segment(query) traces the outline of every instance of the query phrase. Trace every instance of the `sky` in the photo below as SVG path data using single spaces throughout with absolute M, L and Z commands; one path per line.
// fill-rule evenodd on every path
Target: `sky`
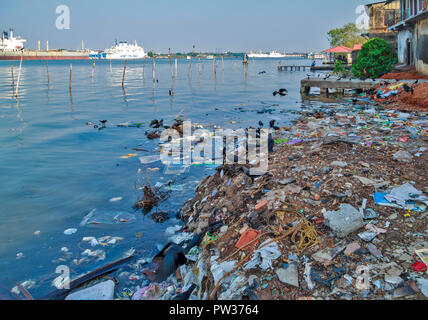
M 228 51 L 239 52 L 258 51 L 301 52 L 320 51 L 329 47 L 327 32 L 331 29 L 342 26 L 349 22 L 355 22 L 359 15 L 356 11 L 357 6 L 376 1 L 347 0 L 180 0 L 18 0 L 1 0 L 0 21 L 0 30 L 15 29 L 15 34 L 27 39 L 26 48 L 37 49 L 37 41 L 41 39 L 42 49 L 48 39 L 50 48 L 80 49 L 83 39 L 87 48 L 102 50 L 114 46 L 115 40 L 132 42 L 136 40 L 146 51 L 153 50 L 164 54 L 170 47 L 172 52 L 190 52 L 195 45 L 195 51 L 223 52 Z M 65 4 L 70 10 L 70 29 L 57 30 L 56 19 L 61 15 L 56 13 L 56 7 Z

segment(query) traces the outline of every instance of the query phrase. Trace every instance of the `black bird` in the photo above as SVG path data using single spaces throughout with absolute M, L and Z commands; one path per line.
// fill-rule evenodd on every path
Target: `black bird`
M 271 133 L 269 133 L 268 140 L 268 151 L 269 153 L 273 153 L 274 152 L 273 148 L 275 143 L 274 144 L 274 140 Z
M 162 282 L 166 280 L 171 274 L 175 273 L 178 268 L 183 265 L 187 262 L 185 255 L 194 247 L 200 244 L 205 236 L 206 232 L 214 232 L 224 224 L 222 222 L 218 222 L 209 226 L 202 232 L 194 236 L 187 246 L 183 248 L 184 242 L 179 245 L 174 243 L 168 243 L 152 260 L 151 266 L 155 267 L 155 271 L 148 270 L 144 270 L 143 272 L 149 280 L 157 282 Z
M 275 125 L 276 120 L 275 122 L 275 120 L 271 120 L 270 123 L 270 128 L 274 129 L 275 130 L 280 130 L 280 128 L 276 126 Z
M 258 73 L 259 75 L 267 73 L 265 72 L 267 71 L 262 71 Z
M 419 80 L 417 80 L 412 84 L 418 84 Z
M 157 129 L 161 127 L 163 127 L 163 120 L 157 121 L 159 120 L 154 120 L 150 123 L 150 127 Z
M 265 126 L 264 125 L 262 121 L 259 121 L 259 126 L 261 127 Z
M 414 89 L 406 84 L 405 85 L 404 83 L 403 88 L 407 93 L 411 92 L 412 96 L 414 93 Z
M 279 89 L 279 93 L 284 93 L 284 92 L 288 93 L 288 90 L 284 88 L 280 88 L 282 89 Z
M 170 300 L 176 300 L 185 301 L 189 299 L 192 293 L 196 287 L 195 283 L 194 285 L 193 283 L 188 290 L 177 295 L 171 298 Z
M 104 127 L 107 122 L 107 120 L 100 120 L 100 122 Z
M 274 91 L 273 94 L 273 96 L 275 96 L 279 94 L 279 92 L 278 91 Z

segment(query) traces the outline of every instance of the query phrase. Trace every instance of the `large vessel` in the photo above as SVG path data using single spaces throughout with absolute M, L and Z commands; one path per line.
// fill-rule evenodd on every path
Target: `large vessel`
M 271 51 L 273 52 L 267 53 L 260 52 L 256 53 L 250 52 L 248 55 L 249 58 L 285 58 L 286 56 L 285 54 L 281 54 L 275 51 Z
M 147 56 L 142 47 L 138 46 L 137 42 L 135 40 L 134 44 L 129 44 L 123 41 L 118 44 L 117 44 L 113 47 L 104 51 L 106 59 L 118 60 L 119 58 L 120 60 L 127 59 L 142 59 L 146 57 L 148 57 Z
M 24 45 L 26 40 L 19 37 L 14 37 L 13 33 L 13 29 L 10 29 L 9 32 L 3 32 L 0 45 L 0 60 L 70 60 L 84 60 L 89 59 L 89 54 L 85 51 L 52 50 L 25 50 Z

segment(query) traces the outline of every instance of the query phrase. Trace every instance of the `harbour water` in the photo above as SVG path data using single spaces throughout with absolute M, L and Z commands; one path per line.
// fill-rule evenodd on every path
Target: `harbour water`
M 19 87 L 19 100 L 12 95 L 11 62 L 0 62 L 0 267 L 0 283 L 9 288 L 14 286 L 13 282 L 35 281 L 30 291 L 37 298 L 54 289 L 51 284 L 58 264 L 70 267 L 72 278 L 123 257 L 124 253 L 132 248 L 145 251 L 149 257 L 157 250 L 157 245 L 167 243 L 166 228 L 178 224 L 175 214 L 184 201 L 192 197 L 196 186 L 207 175 L 213 173 L 215 169 L 209 166 L 195 166 L 182 175 L 166 175 L 161 161 L 142 164 L 139 158 L 158 154 L 158 140 L 148 140 L 144 134 L 153 119 L 163 119 L 165 124 L 170 125 L 177 114 L 204 126 L 216 125 L 225 128 L 238 128 L 257 127 L 260 120 L 267 126 L 273 118 L 281 127 L 290 124 L 304 103 L 300 95 L 300 81 L 306 74 L 301 72 L 277 72 L 278 60 L 273 59 L 250 61 L 246 77 L 240 60 L 224 59 L 224 71 L 221 61 L 217 60 L 217 71 L 214 77 L 211 60 L 201 60 L 200 64 L 194 58 L 189 75 L 189 60 L 178 61 L 178 75 L 172 80 L 169 60 L 156 60 L 156 82 L 153 87 L 151 61 L 128 61 L 124 90 L 122 86 L 123 62 L 96 61 L 94 72 L 91 61 L 73 62 L 71 95 L 69 89 L 69 62 L 48 62 L 49 82 L 45 62 L 23 61 Z M 160 168 L 147 174 L 152 185 L 172 180 L 170 197 L 153 210 L 169 212 L 171 218 L 161 225 L 133 208 L 141 193 L 137 179 L 144 186 L 148 168 Z M 103 247 L 105 260 L 93 259 L 75 266 L 72 261 L 83 257 L 82 252 L 90 246 L 82 242 L 82 237 L 95 237 L 112 236 L 124 238 L 117 244 Z M 94 207 L 99 212 L 124 212 L 134 214 L 135 220 L 124 223 L 80 226 L 82 220 Z M 14 83 L 16 88 L 20 61 L 14 61 Z M 271 95 L 280 88 L 287 88 L 289 93 L 284 97 Z M 145 123 L 140 127 L 118 127 L 118 123 Z M 309 60 L 287 60 L 287 64 L 312 64 Z M 98 125 L 100 120 L 107 120 L 106 127 L 101 130 L 87 123 Z M 64 231 L 71 228 L 77 229 L 76 233 L 65 236 Z M 138 157 L 120 158 L 128 154 L 137 154 Z M 123 200 L 110 202 L 113 197 Z M 148 150 L 136 152 L 133 148 Z M 259 113 L 270 108 L 269 113 Z M 143 174 L 136 173 L 140 167 Z M 168 95 L 171 88 L 174 96 Z

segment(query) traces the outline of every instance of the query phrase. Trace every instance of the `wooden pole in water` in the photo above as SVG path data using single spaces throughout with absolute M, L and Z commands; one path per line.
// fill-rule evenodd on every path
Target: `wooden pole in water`
M 145 75 L 144 74 L 145 72 L 144 67 L 145 69 L 145 64 L 146 58 L 144 57 L 143 61 L 142 72 L 143 80 Z
M 172 63 L 172 59 L 170 51 L 170 47 L 169 49 L 169 54 L 170 66 L 172 78 L 174 78 L 174 72 Z
M 152 69 L 153 81 L 153 85 L 155 82 L 155 64 L 154 51 L 152 54 Z
M 221 57 L 222 61 L 222 69 L 224 72 L 224 60 L 223 56 Z
M 12 89 L 14 93 L 14 68 L 12 63 L 11 65 L 11 69 L 12 83 Z
M 177 58 L 175 58 L 175 73 L 177 76 L 178 72 L 178 65 Z
M 23 57 L 21 53 L 20 65 L 18 75 L 16 90 L 16 94 L 15 95 L 17 99 L 18 97 L 18 95 L 20 80 L 22 65 L 22 63 Z
M 48 60 L 46 60 L 46 65 L 47 77 L 48 85 L 50 82 L 50 77 L 49 73 Z
M 93 61 L 92 72 L 92 78 L 94 78 L 95 63 L 95 60 Z
M 72 75 L 72 62 L 70 62 L 70 69 L 69 84 L 69 89 L 71 93 L 71 89 Z
M 112 62 L 110 57 L 110 72 L 112 75 Z
M 122 88 L 124 88 L 125 75 L 126 71 L 127 59 L 125 59 L 123 74 L 122 83 Z

